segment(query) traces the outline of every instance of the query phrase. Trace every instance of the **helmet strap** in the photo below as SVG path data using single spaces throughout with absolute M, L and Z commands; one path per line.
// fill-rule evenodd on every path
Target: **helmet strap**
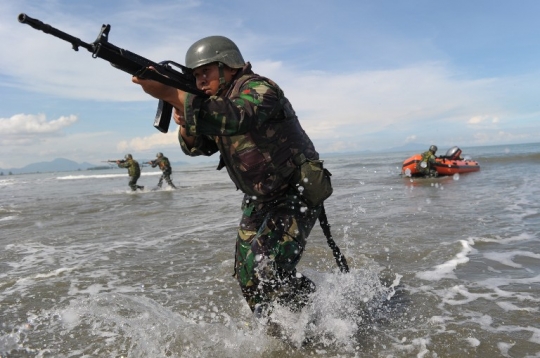
M 220 92 L 224 91 L 226 87 L 228 84 L 225 80 L 224 69 L 224 65 L 222 62 L 218 62 L 219 80 L 219 87 L 217 92 L 216 95 L 219 95 Z
M 224 69 L 223 64 L 222 62 L 218 62 L 219 78 L 219 83 L 220 87 L 223 87 L 225 84 Z

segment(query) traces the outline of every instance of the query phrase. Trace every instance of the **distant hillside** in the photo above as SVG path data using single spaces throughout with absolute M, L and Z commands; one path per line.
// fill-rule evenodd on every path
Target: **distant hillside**
M 43 162 L 33 163 L 21 168 L 10 168 L 6 169 L 0 168 L 0 172 L 7 176 L 10 172 L 14 174 L 45 172 L 68 171 L 86 170 L 91 167 L 95 167 L 96 165 L 87 162 L 79 163 L 67 159 L 61 158 L 57 158 L 52 161 L 48 162 Z

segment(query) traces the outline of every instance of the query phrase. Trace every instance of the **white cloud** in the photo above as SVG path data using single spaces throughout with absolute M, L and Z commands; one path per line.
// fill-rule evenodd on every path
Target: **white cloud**
M 347 137 L 355 136 L 359 133 L 370 133 L 391 129 L 401 129 L 405 131 L 424 125 L 433 127 L 438 123 L 452 120 L 454 128 L 463 127 L 468 119 L 479 110 L 502 111 L 498 104 L 492 101 L 491 88 L 501 81 L 496 79 L 484 79 L 480 80 L 457 78 L 443 63 L 421 63 L 414 66 L 389 70 L 359 71 L 344 74 L 325 72 L 316 72 L 304 73 L 282 66 L 274 78 L 284 90 L 286 95 L 291 101 L 307 132 L 315 138 L 333 136 Z M 265 70 L 272 67 L 266 64 Z
M 530 138 L 531 138 L 529 133 L 512 133 L 504 131 L 498 131 L 496 132 L 478 132 L 474 134 L 474 138 L 478 145 L 494 143 L 507 143 L 526 142 Z
M 155 133 L 149 136 L 143 137 L 137 137 L 130 140 L 124 140 L 118 143 L 117 148 L 120 151 L 144 151 L 155 148 L 162 148 L 165 146 L 170 146 L 176 143 L 179 147 L 178 136 L 178 126 L 177 129 L 173 131 L 169 131 L 168 133 Z
M 478 115 L 470 118 L 467 123 L 470 124 L 474 124 L 472 125 L 483 123 L 492 123 L 494 124 L 499 122 L 499 118 L 497 116 L 485 115 Z
M 412 135 L 407 137 L 406 136 L 405 143 L 411 143 L 416 141 L 417 140 L 417 136 L 416 135 Z
M 8 118 L 0 118 L 0 144 L 5 146 L 9 145 L 14 146 L 28 145 L 29 143 L 42 141 L 44 137 L 57 136 L 63 135 L 62 130 L 70 126 L 77 121 L 77 116 L 73 115 L 67 116 L 62 116 L 54 120 L 48 121 L 44 114 L 39 114 L 35 115 L 29 114 L 18 114 Z

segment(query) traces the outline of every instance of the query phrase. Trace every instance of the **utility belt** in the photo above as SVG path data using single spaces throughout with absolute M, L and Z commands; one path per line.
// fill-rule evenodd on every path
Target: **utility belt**
M 330 178 L 332 174 L 328 170 L 323 167 L 323 160 L 315 160 L 306 158 L 303 153 L 299 153 L 292 158 L 293 163 L 297 166 L 297 169 L 293 175 L 291 183 L 298 192 L 309 207 L 315 207 L 321 204 L 332 194 L 333 190 Z

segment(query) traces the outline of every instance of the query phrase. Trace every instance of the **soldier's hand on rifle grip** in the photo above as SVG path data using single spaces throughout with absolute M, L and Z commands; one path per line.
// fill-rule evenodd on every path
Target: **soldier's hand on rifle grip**
M 146 79 L 142 79 L 133 75 L 132 82 L 140 85 L 145 92 L 154 97 L 169 103 L 174 107 L 183 108 L 184 106 L 186 96 L 186 92 L 176 88 L 166 85 L 154 80 Z M 149 67 L 150 71 L 154 68 Z
M 181 110 L 176 109 L 178 108 L 174 108 L 173 114 L 173 118 L 176 123 L 181 126 L 185 126 L 186 124 L 186 122 L 184 116 L 184 112 Z
M 132 76 L 132 82 L 140 85 L 145 92 L 159 99 L 162 99 L 157 96 L 158 92 L 163 91 L 163 87 L 169 87 L 150 79 L 148 79 L 143 75 L 148 71 L 152 71 L 155 69 L 151 66 L 144 69 L 138 73 Z

